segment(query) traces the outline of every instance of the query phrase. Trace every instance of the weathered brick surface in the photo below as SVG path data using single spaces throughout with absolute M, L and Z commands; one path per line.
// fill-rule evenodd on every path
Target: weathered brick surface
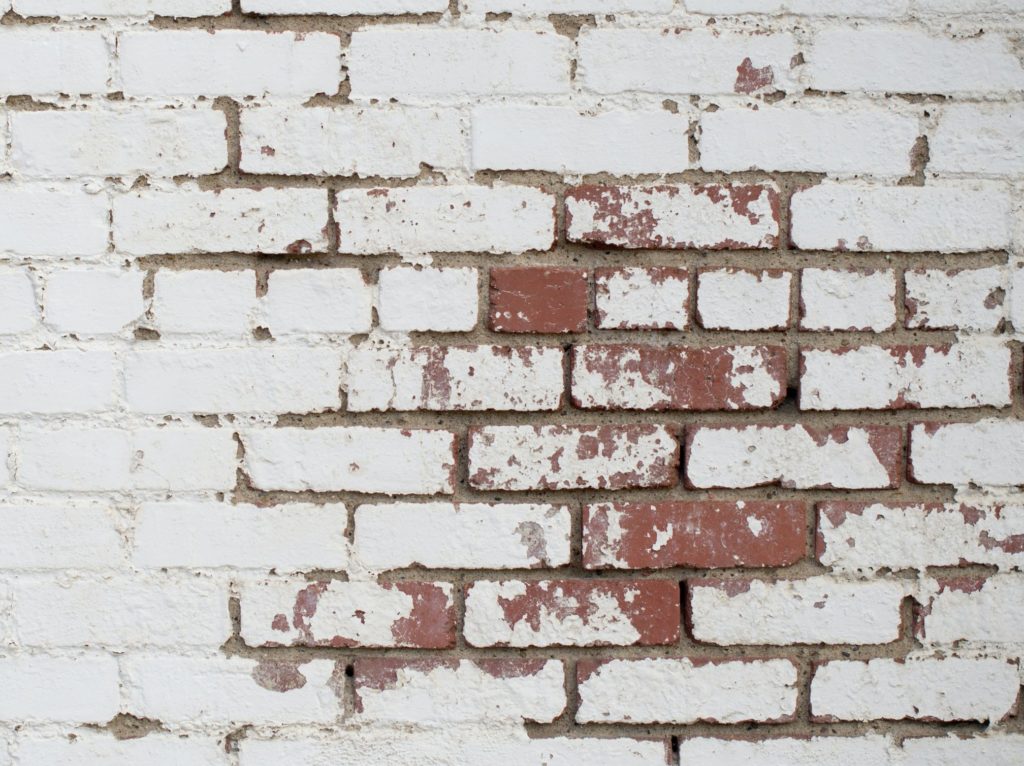
M 1024 0 L 0 0 L 0 766 L 504 766 L 947 766 L 1024 764 L 1020 697 L 1024 604 Z

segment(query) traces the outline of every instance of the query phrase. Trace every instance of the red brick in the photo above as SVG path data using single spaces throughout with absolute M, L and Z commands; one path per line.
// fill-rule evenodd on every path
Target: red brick
M 785 398 L 787 378 L 786 350 L 780 346 L 745 346 L 690 348 L 670 346 L 616 345 L 586 345 L 573 348 L 572 397 L 575 406 L 584 409 L 689 410 L 744 410 L 775 407 Z
M 489 318 L 491 330 L 502 332 L 529 333 L 564 333 L 585 331 L 587 323 L 588 297 L 587 285 L 588 275 L 586 270 L 546 267 L 512 267 L 490 269 L 490 309 Z
M 806 506 L 799 502 L 741 501 L 710 501 L 688 502 L 675 501 L 656 503 L 609 503 L 590 505 L 583 510 L 583 562 L 587 569 L 614 568 L 637 569 L 675 567 L 711 568 L 789 566 L 801 560 L 805 554 L 807 529 Z

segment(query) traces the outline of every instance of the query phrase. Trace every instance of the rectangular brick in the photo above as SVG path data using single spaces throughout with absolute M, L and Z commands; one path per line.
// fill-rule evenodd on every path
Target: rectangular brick
M 594 646 L 663 645 L 677 643 L 680 635 L 680 599 L 678 583 L 665 580 L 553 580 L 524 582 L 523 581 L 477 581 L 466 587 L 464 636 L 471 646 Z
M 478 274 L 476 269 L 464 268 L 395 267 L 381 269 L 378 275 L 378 318 L 381 329 L 392 331 L 418 331 L 465 332 L 476 328 L 479 313 Z M 435 301 L 437 295 L 444 295 L 444 301 Z
M 1024 172 L 1024 159 L 1020 156 L 1019 147 L 1024 140 L 1024 108 L 1015 104 L 948 104 L 940 111 L 938 125 L 929 141 L 929 172 L 953 175 L 988 175 L 1000 177 L 1016 177 Z M 1018 12 L 1024 12 L 1024 5 Z
M 489 326 L 493 331 L 515 333 L 563 333 L 582 332 L 586 330 L 588 311 L 588 272 L 580 269 L 529 266 L 525 267 L 491 268 L 489 274 Z
M 469 428 L 468 458 L 469 484 L 475 489 L 516 491 L 577 489 L 588 488 L 612 490 L 629 488 L 674 486 L 678 480 L 679 446 L 672 429 L 663 426 L 649 425 L 551 426 L 482 426 Z
M 1006 93 L 1024 88 L 1024 70 L 1006 38 L 994 33 L 975 38 L 942 37 L 914 28 L 864 28 L 836 27 L 817 32 L 807 58 L 805 75 L 811 87 L 823 91 L 946 94 Z
M 189 188 L 151 189 L 116 196 L 113 203 L 114 241 L 117 251 L 133 255 L 152 255 L 172 253 L 246 252 L 303 254 L 326 251 L 327 193 L 318 189 L 232 189 L 210 192 Z
M 786 349 L 780 346 L 728 346 L 694 347 L 636 345 L 577 345 L 572 350 L 572 398 L 574 406 L 583 409 L 672 410 L 745 410 L 775 407 L 786 397 Z
M 666 13 L 672 10 L 674 0 L 466 0 L 466 6 L 471 12 L 479 14 L 509 12 L 515 15 L 533 16 L 547 16 L 551 14 L 625 13 Z
M 757 14 L 813 16 L 894 17 L 903 15 L 909 7 L 909 0 L 686 0 L 687 11 L 712 15 L 733 14 Z M 810 759 L 817 763 L 818 759 Z
M 446 583 L 405 581 L 394 583 L 288 580 L 279 579 L 244 584 L 241 589 L 242 640 L 250 646 L 403 647 L 440 649 L 455 646 L 455 613 L 452 601 L 452 586 Z
M 712 171 L 739 172 L 750 170 L 823 172 L 835 176 L 857 176 L 870 175 L 899 177 L 911 174 L 911 151 L 920 132 L 916 116 L 903 115 L 880 109 L 863 109 L 848 111 L 831 108 L 760 107 L 756 108 L 728 108 L 701 114 L 700 163 L 702 168 Z
M 899 638 L 901 620 L 900 609 L 908 587 L 903 581 L 879 580 L 854 582 L 821 576 L 800 580 L 769 581 L 740 579 L 731 580 L 697 579 L 688 581 L 688 613 L 693 635 L 697 641 L 727 646 L 746 644 L 787 645 L 794 644 L 886 644 Z
M 39 724 L 54 723 L 104 724 L 116 715 L 119 709 L 118 660 L 111 655 L 88 652 L 70 656 L 57 656 L 21 654 L 0 659 L 0 683 L 6 691 L 0 703 L 0 721 L 22 724 L 26 721 Z
M 938 579 L 936 592 L 918 597 L 920 603 L 915 630 L 916 638 L 927 646 L 948 647 L 962 647 L 969 646 L 1010 648 L 1018 644 L 1024 629 L 1024 615 L 1018 607 L 1024 598 L 1024 580 L 1018 575 L 999 575 L 986 578 L 972 577 Z
M 143 763 L 149 766 L 173 766 L 178 763 L 193 766 L 225 766 L 226 755 L 218 737 L 198 735 L 183 736 L 179 734 L 152 732 L 141 738 L 119 739 L 112 734 L 79 730 L 71 737 L 33 732 L 20 735 L 18 739 L 18 755 L 26 764 L 75 764 L 79 766 L 102 766 L 113 763 Z
M 1005 189 L 997 185 L 981 183 L 919 187 L 871 187 L 859 185 L 841 185 L 828 183 L 795 192 L 791 204 L 791 236 L 794 246 L 802 250 L 940 252 L 944 253 L 967 252 L 1006 248 L 1010 238 L 1010 206 Z
M 16 256 L 71 257 L 91 258 L 106 253 L 109 225 L 110 203 L 105 193 L 92 194 L 77 185 L 32 183 L 20 184 L 5 183 L 0 186 L 0 252 Z
M 566 506 L 520 504 L 446 503 L 415 504 L 396 503 L 384 505 L 362 505 L 356 509 L 353 550 L 357 559 L 372 570 L 412 567 L 466 569 L 510 569 L 559 567 L 569 564 L 571 516 Z
M 999 328 L 1007 313 L 1005 296 L 1008 285 L 1008 275 L 1002 266 L 983 268 L 955 270 L 931 269 L 918 269 L 905 272 L 906 327 L 913 329 L 943 329 L 991 332 Z
M 230 0 L 14 0 L 17 13 L 23 16 L 50 16 L 73 17 L 88 16 L 111 17 L 144 16 L 157 15 L 190 18 L 219 15 L 230 11 Z
M 602 503 L 585 506 L 583 517 L 583 564 L 588 569 L 620 568 L 633 569 L 684 567 L 708 569 L 735 567 L 789 566 L 805 558 L 807 522 L 805 505 L 797 502 L 741 501 L 663 501 L 656 503 Z
M 841 720 L 918 719 L 947 721 L 968 720 L 998 722 L 1015 711 L 1020 682 L 1017 665 L 1001 659 L 966 659 L 948 657 L 944 659 L 915 658 L 902 660 L 878 659 L 867 661 L 828 661 L 816 669 L 810 691 L 811 711 L 814 719 L 828 721 Z
M 219 336 L 250 337 L 256 325 L 257 289 L 256 275 L 253 270 L 228 271 L 210 270 L 188 270 L 182 271 L 161 269 L 155 274 L 151 310 L 153 325 L 161 335 L 204 334 Z
M 356 427 L 324 427 L 312 429 L 293 427 L 250 429 L 241 435 L 245 450 L 245 469 L 257 488 L 296 491 L 345 491 L 396 494 L 452 494 L 455 482 L 455 435 L 448 431 L 439 430 Z
M 566 193 L 566 238 L 571 242 L 607 247 L 631 249 L 721 249 L 774 248 L 778 242 L 780 213 L 778 192 L 774 187 L 759 185 L 714 185 L 692 186 L 668 185 L 646 187 L 596 186 L 571 187 Z
M 686 115 L 660 111 L 608 111 L 595 114 L 582 114 L 573 108 L 536 106 L 485 106 L 472 111 L 472 164 L 474 169 L 513 170 L 537 170 L 568 174 L 580 174 L 605 172 L 623 175 L 632 174 L 681 172 L 689 167 L 688 144 L 689 123 Z
M 549 411 L 561 408 L 564 390 L 562 349 L 550 347 L 463 346 L 429 346 L 415 348 L 393 349 L 359 348 L 350 353 L 347 362 L 346 388 L 348 409 L 352 411 L 387 410 Z
M 916 424 L 911 427 L 908 472 L 913 481 L 924 484 L 951 484 L 955 486 L 977 485 L 982 486 L 1013 486 L 1024 485 L 1024 423 L 1010 420 L 983 420 L 972 423 L 930 423 Z
M 453 186 L 441 187 L 419 186 L 390 189 L 345 189 L 339 192 L 335 215 L 340 234 L 340 252 L 353 254 L 450 252 L 517 253 L 533 250 L 550 250 L 554 243 L 554 196 L 534 188 L 521 186 Z
M 129 107 L 104 108 L 85 111 L 19 111 L 11 113 L 11 164 L 24 176 L 32 178 L 62 178 L 78 176 L 158 176 L 199 175 L 218 172 L 227 165 L 226 121 L 224 113 L 210 109 L 164 109 L 133 104 Z
M 874 734 L 852 736 L 784 737 L 761 739 L 732 738 L 714 739 L 701 736 L 680 740 L 679 752 L 682 763 L 706 763 L 718 766 L 742 766 L 746 764 L 796 764 L 802 762 L 819 766 L 848 766 L 854 763 L 872 764 L 878 766 L 892 766 L 890 760 L 891 744 L 889 738 Z
M 348 560 L 346 539 L 347 513 L 345 506 L 338 504 L 316 505 L 301 503 L 264 507 L 242 504 L 235 505 L 208 501 L 144 502 L 137 516 L 134 531 L 133 564 L 141 569 L 253 569 L 283 572 L 344 568 Z
M 688 271 L 673 267 L 606 267 L 594 269 L 595 311 L 595 326 L 600 329 L 685 329 L 689 324 L 689 288 Z
M 818 505 L 817 554 L 820 562 L 834 570 L 849 571 L 874 570 L 884 568 L 895 570 L 971 564 L 999 566 L 1002 570 L 1024 566 L 1024 507 L 1013 505 L 985 505 L 947 504 L 891 505 L 879 503 L 829 502 Z
M 472 660 L 446 659 L 407 660 L 384 658 L 361 658 L 355 662 L 355 699 L 356 719 L 362 722 L 400 723 L 431 726 L 444 726 L 474 722 L 551 722 L 565 710 L 564 665 L 560 660 L 523 659 Z
M 441 13 L 448 7 L 444 0 L 241 0 L 241 7 L 244 12 L 272 15 L 279 14 L 373 15 Z
M 510 95 L 547 95 L 568 94 L 570 85 L 570 40 L 553 32 L 526 30 L 468 29 L 433 29 L 420 26 L 378 26 L 354 31 L 347 55 L 352 100 L 363 101 L 397 99 L 405 103 L 448 101 L 474 101 L 481 96 Z
M 0 540 L 0 568 L 7 570 L 93 570 L 122 568 L 126 562 L 124 542 L 119 530 L 119 518 L 115 509 L 99 503 L 73 503 L 65 501 L 40 505 L 18 504 L 6 504 L 0 507 L 0 524 L 5 531 Z
M 966 763 L 985 763 L 994 766 L 1012 766 L 1024 757 L 1024 736 L 1013 734 L 978 736 L 962 739 L 958 737 L 945 736 L 908 738 L 904 740 L 903 748 L 906 766 L 953 766 Z
M 765 270 L 759 271 L 735 268 L 715 269 L 703 269 L 698 273 L 697 288 L 697 320 L 704 329 L 747 331 L 787 329 L 790 321 L 790 298 L 792 274 L 781 270 Z
M 372 291 L 360 270 L 352 268 L 334 268 L 330 269 L 276 269 L 267 277 L 267 294 L 262 298 L 263 320 L 274 337 L 318 333 L 345 334 L 368 332 L 372 325 Z
M 195 30 L 155 30 L 121 32 L 118 39 L 121 87 L 125 95 L 162 97 L 231 96 L 239 98 L 250 96 L 310 97 L 319 93 L 334 94 L 341 80 L 341 46 L 338 36 L 317 32 L 284 32 L 266 33 L 261 31 L 221 29 L 215 31 Z
M 423 163 L 436 170 L 459 169 L 469 165 L 463 127 L 458 115 L 451 111 L 395 107 L 366 109 L 313 107 L 301 109 L 274 107 L 241 109 L 241 169 L 247 172 L 298 175 L 376 176 L 405 178 L 418 176 Z
M 123 333 L 133 324 L 143 319 L 147 308 L 144 298 L 144 284 L 146 275 L 144 271 L 101 268 L 72 269 L 54 271 L 45 280 L 44 306 L 47 325 L 60 332 L 72 334 L 81 337 Z
M 744 488 L 773 484 L 796 489 L 821 488 L 851 489 L 890 488 L 899 486 L 902 469 L 902 430 L 897 427 L 871 426 L 839 426 L 820 428 L 791 424 L 779 425 L 719 426 L 692 426 L 687 429 L 686 479 L 691 486 L 699 488 L 726 487 Z
M 197 647 L 215 650 L 231 636 L 227 589 L 215 581 L 200 579 L 139 581 L 129 576 L 115 579 L 77 579 L 66 581 L 19 578 L 13 582 L 11 590 L 15 600 L 13 614 L 20 646 L 46 648 L 91 646 L 118 649 L 160 646 L 177 649 Z
M 577 79 L 585 90 L 605 94 L 635 91 L 668 95 L 695 94 L 750 94 L 760 91 L 789 90 L 792 85 L 791 62 L 797 51 L 796 42 L 790 34 L 752 34 L 676 27 L 653 29 L 586 29 L 578 36 L 579 68 Z
M 1004 407 L 1012 403 L 1010 350 L 1005 344 L 978 339 L 939 346 L 872 346 L 835 350 L 802 349 L 801 353 L 800 406 L 802 410 L 824 410 Z
M 777 723 L 794 719 L 797 700 L 797 668 L 793 662 L 785 659 L 732 661 L 683 658 L 648 658 L 642 659 L 581 660 L 578 664 L 578 687 L 581 702 L 575 719 L 579 723 L 663 723 L 688 724 L 703 721 L 725 724 L 753 721 Z
M 40 27 L 5 28 L 0 36 L 0 93 L 6 95 L 53 96 L 60 94 L 77 95 L 92 94 L 101 95 L 107 92 L 109 57 L 106 35 L 98 31 L 83 31 Z
M 850 331 L 882 332 L 893 328 L 896 323 L 896 275 L 894 270 L 888 269 L 855 270 L 806 268 L 802 270 L 800 303 L 801 313 L 800 328 L 806 330 L 835 332 Z
M 78 413 L 96 413 L 110 410 L 115 407 L 120 365 L 112 352 L 101 350 L 39 350 L 19 352 L 0 353 L 0 414 L 34 413 L 43 414 Z

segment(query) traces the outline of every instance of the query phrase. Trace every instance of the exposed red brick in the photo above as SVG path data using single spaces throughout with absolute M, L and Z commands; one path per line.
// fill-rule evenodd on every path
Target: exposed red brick
M 585 270 L 549 267 L 512 267 L 490 269 L 490 307 L 489 320 L 491 329 L 500 332 L 535 333 L 564 333 L 585 331 L 587 323 L 588 297 L 587 286 L 588 274 Z
M 586 568 L 661 568 L 678 566 L 700 568 L 787 566 L 800 561 L 805 554 L 807 525 L 805 504 L 800 502 L 742 501 L 686 501 L 653 503 L 622 503 L 590 505 L 583 510 L 583 561 Z

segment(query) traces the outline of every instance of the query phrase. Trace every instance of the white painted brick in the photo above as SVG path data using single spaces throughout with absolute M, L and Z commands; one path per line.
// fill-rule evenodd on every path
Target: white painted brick
M 790 660 L 744 661 L 695 661 L 691 659 L 648 659 L 637 660 L 618 659 L 601 662 L 586 660 L 581 663 L 579 688 L 580 704 L 575 720 L 580 723 L 669 723 L 686 724 L 701 721 L 728 723 L 790 720 L 795 713 L 797 698 L 797 668 Z
M 298 504 L 264 507 L 206 502 L 143 503 L 137 518 L 134 537 L 134 563 L 141 568 L 228 568 L 291 571 L 344 568 L 347 561 L 346 539 L 347 515 L 344 505 L 330 504 L 321 506 Z
M 118 50 L 122 91 L 128 96 L 187 97 L 204 96 L 263 96 L 308 97 L 321 93 L 335 94 L 341 78 L 339 37 L 319 32 L 294 33 L 290 32 L 267 33 L 247 30 L 208 30 L 124 31 L 119 35 Z
M 1024 332 L 1024 263 L 1017 263 L 1011 265 L 1009 269 L 1010 273 L 1009 280 L 1009 316 L 1015 333 Z
M 918 737 L 905 739 L 903 745 L 903 766 L 956 766 L 967 763 L 983 763 L 987 766 L 1016 766 L 1024 756 L 1024 736 L 1017 734 L 996 734 L 986 736 L 975 736 L 967 739 L 951 734 L 945 737 Z
M 230 0 L 13 0 L 15 11 L 23 16 L 106 17 L 166 15 L 180 18 L 219 15 L 230 11 Z
M 17 334 L 25 333 L 37 326 L 40 319 L 40 309 L 37 302 L 34 284 L 28 271 L 24 269 L 5 269 L 0 269 L 0 335 Z
M 115 388 L 118 378 L 118 367 L 113 353 L 108 351 L 52 351 L 40 350 L 0 354 L 0 413 L 8 414 L 29 413 L 53 414 L 58 413 L 86 413 L 110 410 L 115 406 Z
M 144 272 L 103 269 L 71 269 L 54 272 L 46 278 L 44 296 L 45 322 L 59 332 L 80 335 L 98 335 L 120 332 L 143 316 L 145 309 L 143 294 Z
M 213 192 L 177 188 L 165 190 L 146 190 L 116 196 L 113 205 L 114 235 L 115 247 L 121 252 L 134 255 L 148 255 L 169 253 L 216 252 L 308 253 L 326 251 L 327 196 L 325 191 L 316 189 L 233 189 Z
M 893 328 L 896 322 L 896 278 L 894 270 L 847 270 L 806 268 L 801 272 L 801 329 L 827 331 L 865 331 L 882 332 Z
M 279 269 L 272 272 L 269 277 L 267 294 L 262 300 L 267 327 L 275 337 L 279 335 L 310 333 L 354 333 L 369 332 L 372 322 L 372 293 L 359 269 Z
M 145 350 L 132 352 L 125 360 L 125 382 L 129 409 L 143 413 L 221 413 L 300 412 L 319 411 L 340 407 L 341 357 L 331 348 L 296 348 L 278 347 L 267 349 L 233 349 Z
M 1024 159 L 1020 155 L 1019 148 L 1024 139 L 1024 108 L 1018 105 L 951 104 L 942 108 L 937 127 L 929 142 L 929 160 L 927 168 L 930 173 L 1006 176 L 1020 176 L 1024 171 Z
M 1024 85 L 1024 70 L 1006 38 L 993 33 L 970 39 L 955 39 L 937 36 L 915 28 L 866 28 L 834 27 L 817 33 L 807 54 L 806 77 L 810 87 L 821 91 L 958 94 L 997 93 L 1020 90 Z
M 593 488 L 598 489 L 668 486 L 675 485 L 678 444 L 672 431 L 662 426 L 488 426 L 471 429 L 469 437 L 468 464 L 470 485 L 477 489 L 513 491 Z
M 538 170 L 574 174 L 606 172 L 619 174 L 665 173 L 682 171 L 689 167 L 688 150 L 689 123 L 686 114 L 672 114 L 666 111 L 610 111 L 586 116 L 571 108 L 532 106 L 493 106 L 476 108 L 472 114 L 473 168 L 480 169 Z
M 108 41 L 102 33 L 93 31 L 61 30 L 41 26 L 26 28 L 5 28 L 0 37 L 0 94 L 42 96 L 62 94 L 103 94 L 107 92 L 109 47 Z
M 224 113 L 210 109 L 160 109 L 133 105 L 125 108 L 103 109 L 11 112 L 11 162 L 14 169 L 25 176 L 55 178 L 81 176 L 148 175 L 155 176 L 198 175 L 217 172 L 227 164 L 226 122 Z
M 979 13 L 990 13 L 1017 12 L 1024 11 L 1024 2 L 1020 0 L 914 0 L 916 8 L 922 11 L 946 14 Z
M 1011 351 L 1002 341 L 978 339 L 944 346 L 900 346 L 894 347 L 862 346 L 858 348 L 834 350 L 804 350 L 801 355 L 800 408 L 806 410 L 890 409 L 909 407 L 940 408 L 1005 407 L 1012 403 L 1011 378 Z
M 458 169 L 468 165 L 468 147 L 459 115 L 454 111 L 394 107 L 388 108 L 321 108 L 289 109 L 265 107 L 241 110 L 241 167 L 244 171 L 258 173 L 377 176 L 406 178 L 418 176 L 423 163 L 437 170 Z
M 398 569 L 416 565 L 428 568 L 477 569 L 505 569 L 558 567 L 569 564 L 571 517 L 566 506 L 512 504 L 432 503 L 428 504 L 397 503 L 386 505 L 363 505 L 356 509 L 355 517 L 354 556 L 370 570 Z
M 928 269 L 909 270 L 905 273 L 907 317 L 907 328 L 958 329 L 973 331 L 995 331 L 1007 314 L 1005 305 L 1006 269 L 998 267 L 956 270 Z
M 361 427 L 327 427 L 310 429 L 290 428 L 253 429 L 243 433 L 246 469 L 256 487 L 262 489 L 373 492 L 392 494 L 451 494 L 455 479 L 455 434 L 441 430 L 413 430 Z
M 241 635 L 246 644 L 254 646 L 406 647 L 435 649 L 452 647 L 455 643 L 455 618 L 451 584 L 407 581 L 392 583 L 331 581 L 284 580 L 279 579 L 244 584 L 241 589 Z
M 360 721 L 441 726 L 468 722 L 531 721 L 548 723 L 563 713 L 566 703 L 563 662 L 557 660 L 527 660 L 517 659 L 477 662 L 466 660 L 418 663 L 414 661 L 362 660 L 356 662 L 356 719 Z
M 927 484 L 952 484 L 957 487 L 972 484 L 983 486 L 1011 486 L 1024 485 L 1024 423 L 1010 420 L 984 420 L 972 423 L 938 424 L 919 424 L 912 427 L 910 433 L 910 453 L 908 469 L 914 481 Z
M 227 757 L 222 742 L 215 736 L 192 735 L 187 737 L 166 733 L 152 732 L 141 738 L 119 739 L 105 732 L 76 731 L 73 737 L 32 732 L 19 734 L 17 748 L 19 761 L 26 766 L 114 766 L 132 764 L 146 764 L 150 766 L 174 766 L 178 764 L 193 766 L 227 766 Z
M 686 764 L 713 764 L 717 766 L 748 766 L 754 763 L 763 766 L 849 766 L 856 763 L 875 766 L 891 766 L 889 740 L 879 735 L 869 734 L 857 736 L 838 736 L 760 739 L 756 740 L 738 739 L 715 739 L 699 737 L 681 740 L 679 753 L 680 761 Z
M 896 17 L 904 15 L 909 5 L 909 0 L 684 0 L 687 10 L 691 12 L 716 15 L 733 14 L 788 14 L 806 16 Z
M 243 11 L 249 13 L 274 14 L 307 14 L 356 15 L 415 14 L 440 13 L 447 10 L 448 6 L 445 0 L 242 0 L 241 5 Z
M 791 204 L 791 235 L 794 245 L 800 249 L 848 250 L 853 251 L 962 252 L 1004 248 L 1009 242 L 1010 205 L 1004 188 L 998 184 L 971 184 L 919 187 L 873 187 L 858 185 L 824 184 L 794 193 Z
M 701 326 L 707 329 L 734 330 L 743 331 L 785 329 L 789 324 L 792 275 L 788 272 L 727 268 L 715 270 L 702 270 L 698 276 L 697 299 L 697 313 Z
M 339 192 L 335 216 L 340 232 L 340 252 L 353 254 L 452 252 L 466 251 L 500 253 L 550 249 L 554 243 L 554 197 L 536 188 L 520 186 L 459 186 L 445 187 L 419 186 L 380 190 L 346 189 Z
M 231 624 L 228 613 L 228 591 L 223 584 L 199 579 L 141 582 L 129 578 L 60 580 L 20 577 L 13 582 L 14 618 L 19 646 L 51 648 L 89 646 L 116 649 L 146 646 L 184 647 L 193 646 L 215 649 L 231 636 Z
M 865 662 L 853 661 L 829 661 L 816 669 L 811 686 L 811 712 L 814 717 L 835 720 L 917 719 L 999 721 L 1013 711 L 1020 685 L 1017 666 L 1000 659 L 964 659 L 949 657 L 943 659 L 925 659 L 909 658 L 905 660 L 877 659 Z
M 202 333 L 224 336 L 250 336 L 255 324 L 254 315 L 257 304 L 255 271 L 226 271 L 210 270 L 176 271 L 161 269 L 155 274 L 152 312 L 156 329 L 163 335 Z
M 579 64 L 576 79 L 585 90 L 607 94 L 634 91 L 672 95 L 704 93 L 711 94 L 749 93 L 758 90 L 788 90 L 792 87 L 791 61 L 797 52 L 796 42 L 790 34 L 750 34 L 705 30 L 659 29 L 584 29 L 578 38 Z
M 694 487 L 751 487 L 776 483 L 789 488 L 804 489 L 818 487 L 860 489 L 898 486 L 901 433 L 897 430 L 874 426 L 860 427 L 811 428 L 800 425 L 696 427 L 689 431 L 686 470 L 687 481 Z
M 908 587 L 902 582 L 881 580 L 853 582 L 822 576 L 799 580 L 699 580 L 690 582 L 688 592 L 693 635 L 696 640 L 721 645 L 756 644 L 782 645 L 797 644 L 886 644 L 899 638 L 901 620 L 900 607 Z
M 1014 541 L 1024 536 L 1024 507 L 1017 505 L 994 506 L 942 505 L 889 506 L 884 504 L 826 503 L 818 506 L 818 556 L 822 564 L 838 571 L 924 569 L 930 566 L 958 566 L 964 562 L 996 566 L 1001 569 L 1024 568 L 1024 553 Z
M 702 169 L 730 172 L 750 170 L 801 171 L 823 172 L 838 176 L 874 175 L 898 177 L 911 173 L 910 154 L 919 133 L 917 118 L 876 109 L 852 111 L 762 106 L 758 108 L 728 108 L 701 115 L 700 154 Z
M 66 184 L 6 184 L 0 185 L 0 251 L 21 256 L 41 256 L 50 257 L 73 256 L 87 257 L 100 255 L 107 250 L 108 233 L 109 201 L 104 193 L 90 193 L 78 185 Z
M 0 706 L 0 721 L 21 723 L 29 722 L 92 723 L 103 724 L 116 715 L 119 709 L 118 666 L 117 660 L 113 656 L 90 653 L 64 657 L 41 655 L 14 655 L 0 659 L 0 684 L 5 690 Z
M 132 432 L 133 463 L 132 472 L 134 486 L 139 489 L 164 490 L 215 490 L 226 491 L 235 487 L 238 461 L 236 456 L 237 446 L 230 430 L 217 428 L 151 428 Z
M 330 764 L 334 766 L 360 766 L 367 763 L 386 763 L 390 766 L 418 766 L 424 763 L 499 763 L 505 766 L 573 766 L 583 763 L 593 766 L 663 766 L 665 759 L 665 743 L 657 739 L 593 738 L 568 737 L 530 738 L 522 729 L 490 726 L 483 738 L 476 726 L 463 731 L 454 726 L 417 732 L 391 727 L 384 729 L 364 728 L 331 738 L 289 740 L 279 737 L 272 740 L 258 740 L 249 736 L 240 742 L 241 766 L 278 766 L 283 763 Z
M 692 186 L 680 185 L 644 187 L 589 185 L 570 188 L 566 194 L 566 239 L 571 242 L 631 249 L 704 249 L 773 248 L 777 245 L 780 219 L 778 190 L 773 185 L 724 185 L 711 184 Z
M 348 73 L 352 87 L 351 98 L 356 101 L 396 99 L 403 102 L 428 102 L 440 100 L 472 101 L 481 96 L 568 94 L 570 85 L 569 74 L 570 40 L 556 33 L 527 30 L 461 29 L 441 29 L 418 26 L 376 26 L 354 31 L 347 55 Z
M 599 13 L 603 14 L 654 13 L 667 13 L 673 9 L 673 0 L 463 0 L 463 4 L 470 13 L 478 14 L 510 12 L 515 15 L 535 16 L 547 16 L 551 14 L 582 14 Z
M 939 582 L 939 591 L 929 598 L 922 599 L 921 614 L 921 626 L 917 632 L 920 640 L 928 646 L 962 646 L 966 644 L 1019 645 L 1024 635 L 1024 615 L 1018 607 L 1024 598 L 1024 581 L 1020 576 L 1000 575 L 981 580 L 970 578 L 960 581 Z
M 561 408 L 564 393 L 563 350 L 551 347 L 462 346 L 430 346 L 426 347 L 396 349 L 365 347 L 354 350 L 348 357 L 346 389 L 348 409 L 352 411 L 388 410 L 551 411 Z
M 479 309 L 477 269 L 467 268 L 428 268 L 396 267 L 381 269 L 378 276 L 378 317 L 381 328 L 388 331 L 425 331 L 462 332 L 472 330 L 477 324 Z M 445 296 L 443 301 L 436 301 L 434 296 Z
M 228 430 L 193 428 L 142 429 L 135 431 L 101 428 L 64 427 L 56 430 L 23 429 L 18 446 L 18 483 L 26 488 L 74 491 L 108 491 L 134 488 L 145 489 L 231 489 L 235 483 L 236 445 Z
M 336 678 L 337 668 L 332 660 L 317 659 L 301 663 L 289 661 L 266 660 L 261 662 L 238 657 L 186 657 L 154 654 L 128 656 L 122 661 L 124 689 L 128 707 L 138 716 L 157 719 L 170 728 L 239 723 L 275 725 L 336 722 L 342 711 Z
M 119 568 L 126 562 L 117 512 L 111 508 L 93 504 L 72 504 L 63 502 L 59 504 L 35 505 L 20 504 L 0 506 L 0 525 L 6 531 L 0 541 L 0 568 L 7 570 L 31 570 L 38 569 L 81 570 Z
M 600 329 L 685 329 L 688 325 L 689 288 L 687 271 L 671 267 L 616 267 L 595 269 L 595 324 Z

